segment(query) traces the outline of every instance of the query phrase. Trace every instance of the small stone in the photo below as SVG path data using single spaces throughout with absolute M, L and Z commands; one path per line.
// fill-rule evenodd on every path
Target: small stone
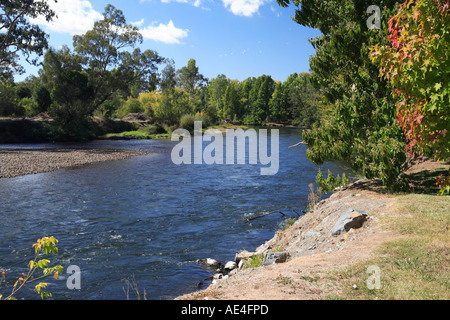
M 197 262 L 205 265 L 208 267 L 212 268 L 216 268 L 220 267 L 221 263 L 218 261 L 214 259 L 210 258 L 205 258 L 207 259 L 201 259 L 197 260 Z
M 234 261 L 229 261 L 225 264 L 224 268 L 225 270 L 230 271 L 236 268 L 237 266 L 236 262 Z

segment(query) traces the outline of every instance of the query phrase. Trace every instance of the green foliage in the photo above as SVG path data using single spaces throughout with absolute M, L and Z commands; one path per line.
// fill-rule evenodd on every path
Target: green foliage
M 139 99 L 130 97 L 128 97 L 128 99 L 122 104 L 120 108 L 116 113 L 117 117 L 122 118 L 128 114 L 131 113 L 143 113 L 145 110 L 142 105 Z
M 339 175 L 335 176 L 329 169 L 328 171 L 328 175 L 326 179 L 325 178 L 322 173 L 320 169 L 319 168 L 316 178 L 316 182 L 321 192 L 326 193 L 333 191 L 337 188 L 346 187 L 348 184 L 348 179 L 344 172 L 342 175 L 342 179 Z
M 92 104 L 94 97 L 94 91 L 88 80 L 88 75 L 84 72 L 74 70 L 62 71 L 58 81 L 53 85 L 53 89 L 51 93 L 53 104 L 51 108 L 51 112 L 55 116 L 55 120 L 59 125 L 60 134 L 71 139 L 86 138 L 90 136 L 89 128 L 91 121 L 90 117 L 94 111 Z
M 14 82 L 10 81 L 0 82 L 0 115 L 3 116 L 16 116 L 16 117 L 24 115 L 24 109 L 19 106 L 17 102 L 17 98 L 16 91 L 17 88 Z
M 387 27 L 384 22 L 381 29 L 369 30 L 366 25 L 367 15 L 366 11 L 369 6 L 378 3 L 371 1 L 357 1 L 345 0 L 337 2 L 324 2 L 320 0 L 298 0 L 292 2 L 298 7 L 294 19 L 298 24 L 319 29 L 323 35 L 310 40 L 317 53 L 309 59 L 312 75 L 311 81 L 318 88 L 323 91 L 322 110 L 323 117 L 319 125 L 303 132 L 303 138 L 308 146 L 307 157 L 316 164 L 321 164 L 325 161 L 341 160 L 348 161 L 354 170 L 361 170 L 367 178 L 380 178 L 389 189 L 398 190 L 404 186 L 400 171 L 407 157 L 404 150 L 405 141 L 402 131 L 396 121 L 396 98 L 386 94 L 390 91 L 389 84 L 378 76 L 378 71 L 369 58 L 369 46 L 377 44 L 387 44 Z M 395 10 L 395 1 L 380 1 L 384 18 L 391 16 Z M 286 6 L 291 1 L 277 1 L 281 5 Z
M 189 131 L 193 131 L 194 130 L 194 126 L 195 116 L 191 114 L 184 114 L 180 119 L 180 127 L 185 129 Z
M 15 295 L 26 285 L 37 281 L 49 276 L 53 276 L 56 280 L 63 270 L 62 265 L 56 265 L 49 268 L 50 260 L 46 259 L 39 259 L 42 253 L 47 256 L 50 254 L 57 254 L 58 250 L 57 246 L 58 240 L 52 236 L 53 237 L 43 237 L 31 246 L 35 249 L 35 258 L 28 263 L 28 272 L 21 275 L 14 284 L 11 293 L 4 297 L 0 293 L 0 299 L 9 300 L 15 300 Z M 44 282 L 39 282 L 35 287 L 34 291 L 41 296 L 42 299 L 47 298 L 51 298 L 52 296 L 50 292 L 43 291 L 47 286 L 48 284 Z M 35 276 L 35 271 L 42 270 L 42 275 L 38 276 Z M 5 273 L 3 271 L 3 279 L 0 280 L 0 286 L 5 277 Z
M 262 266 L 263 266 L 264 256 L 264 254 L 257 254 L 253 255 L 249 258 L 245 260 L 243 268 L 256 268 Z
M 196 65 L 196 60 L 191 58 L 188 62 L 187 65 L 183 67 L 177 71 L 179 85 L 186 90 L 189 94 L 189 98 L 192 99 L 198 86 L 202 86 L 206 80 L 203 75 L 199 73 L 199 69 Z
M 22 98 L 19 102 L 19 107 L 23 108 L 24 112 L 24 115 L 30 117 L 34 116 L 39 113 L 39 106 L 35 99 L 31 99 L 33 98 L 25 97 L 27 98 Z
M 28 62 L 37 65 L 39 56 L 43 54 L 43 50 L 48 47 L 47 36 L 43 30 L 37 25 L 30 23 L 30 18 L 43 17 L 48 23 L 54 18 L 55 12 L 51 10 L 47 1 L 31 0 L 2 0 L 0 3 L 0 66 L 0 79 L 11 78 L 12 73 L 18 72 L 23 73 L 24 69 L 17 62 L 19 52 L 23 55 Z M 34 53 L 37 57 L 31 58 Z
M 279 224 L 279 231 L 282 232 L 286 230 L 291 226 L 294 224 L 297 219 L 296 217 L 289 217 L 291 218 L 287 218 Z

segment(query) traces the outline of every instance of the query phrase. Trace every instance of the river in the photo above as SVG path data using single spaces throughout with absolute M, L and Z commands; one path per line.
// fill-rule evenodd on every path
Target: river
M 210 257 L 223 262 L 234 259 L 235 253 L 241 250 L 251 251 L 272 237 L 284 219 L 281 214 L 272 214 L 248 222 L 246 218 L 277 210 L 294 217 L 308 206 L 309 183 L 314 183 L 318 168 L 306 158 L 306 148 L 303 144 L 294 148 L 287 148 L 300 140 L 299 129 L 280 129 L 279 142 L 279 169 L 276 175 L 260 175 L 261 164 L 209 165 L 205 164 L 177 165 L 172 162 L 171 151 L 177 143 L 169 140 L 94 141 L 80 145 L 84 147 L 101 147 L 130 148 L 148 150 L 149 154 L 123 160 L 106 162 L 45 173 L 0 179 L 0 269 L 6 273 L 6 281 L 0 288 L 0 293 L 7 294 L 15 280 L 26 270 L 28 262 L 33 256 L 32 243 L 44 236 L 55 236 L 58 240 L 59 253 L 48 258 L 52 264 L 61 264 L 65 269 L 58 279 L 49 278 L 47 291 L 51 292 L 54 299 L 125 299 L 126 280 L 135 281 L 141 294 L 145 291 L 147 299 L 168 299 L 199 289 L 198 283 L 212 275 L 212 271 L 197 263 L 197 259 Z M 69 289 L 66 284 L 71 274 L 66 274 L 66 268 L 74 264 L 80 268 L 80 289 Z M 329 168 L 335 173 L 349 172 L 341 163 L 327 163 L 320 167 L 325 174 Z M 40 299 L 31 286 L 17 294 L 17 298 Z M 61 145 L 8 145 L 7 148 L 37 148 L 62 146 Z M 129 299 L 136 298 L 131 291 Z

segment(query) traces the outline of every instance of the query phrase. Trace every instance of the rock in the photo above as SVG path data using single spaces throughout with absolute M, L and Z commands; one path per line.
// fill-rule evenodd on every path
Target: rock
M 214 259 L 210 258 L 205 258 L 207 259 L 201 259 L 197 260 L 197 262 L 211 268 L 219 268 L 221 265 L 222 264 L 218 261 Z
M 343 213 L 339 218 L 334 226 L 332 230 L 332 235 L 335 236 L 339 235 L 339 234 L 348 232 L 351 228 L 355 229 L 361 227 L 367 217 L 367 213 L 354 210 L 355 209 L 349 209 Z
M 214 274 L 213 278 L 214 280 L 218 280 L 223 278 L 223 274 L 219 273 L 215 273 L 217 274 Z
M 256 254 L 253 252 L 249 252 L 245 250 L 243 250 L 235 255 L 235 261 L 238 265 L 239 264 L 241 260 L 246 260 Z
M 236 268 L 237 267 L 237 263 L 234 261 L 229 261 L 225 264 L 224 268 L 226 271 L 230 271 Z
M 273 263 L 281 263 L 286 262 L 286 261 L 288 257 L 288 253 L 286 252 L 268 252 L 264 254 L 263 266 L 264 265 L 269 265 Z

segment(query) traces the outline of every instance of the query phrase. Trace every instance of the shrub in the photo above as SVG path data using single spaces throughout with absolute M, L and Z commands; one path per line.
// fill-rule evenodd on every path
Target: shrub
M 209 122 L 208 118 L 204 112 L 202 110 L 201 112 L 197 112 L 194 118 L 195 121 L 201 121 L 202 123 L 202 127 L 205 128 L 209 126 Z
M 14 284 L 11 293 L 4 297 L 0 294 L 0 299 L 9 300 L 15 300 L 14 296 L 24 287 L 31 282 L 35 282 L 52 275 L 56 280 L 63 270 L 63 268 L 60 264 L 53 267 L 48 267 L 50 260 L 46 259 L 38 259 L 43 253 L 47 256 L 51 253 L 55 254 L 58 253 L 58 249 L 56 245 L 59 241 L 53 237 L 43 237 L 42 239 L 38 239 L 36 243 L 32 246 L 35 250 L 35 258 L 28 263 L 28 273 L 23 273 Z M 52 296 L 50 292 L 46 292 L 42 290 L 48 286 L 48 284 L 40 281 L 35 287 L 34 291 L 42 297 L 40 298 L 49 298 Z M 42 275 L 38 276 L 34 275 L 37 270 L 42 270 Z M 2 279 L 0 279 L 0 285 L 5 278 L 5 270 L 2 273 Z
M 180 119 L 180 127 L 190 131 L 192 131 L 194 130 L 194 126 L 195 116 L 191 114 L 184 114 Z
M 325 179 L 320 169 L 319 169 L 318 173 L 316 177 L 316 182 L 318 185 L 321 192 L 327 193 L 336 189 L 337 188 L 344 187 L 348 185 L 348 179 L 345 174 L 344 172 L 341 178 L 338 174 L 337 178 L 329 169 L 327 179 Z

